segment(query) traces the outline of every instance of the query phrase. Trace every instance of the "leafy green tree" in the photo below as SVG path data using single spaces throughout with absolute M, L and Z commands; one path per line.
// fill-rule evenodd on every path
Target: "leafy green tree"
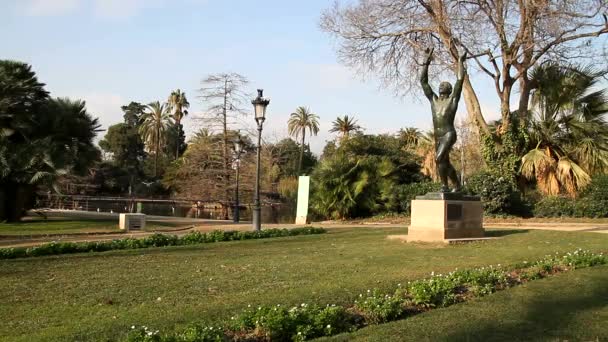
M 142 164 L 146 155 L 144 149 L 144 145 L 139 134 L 137 126 L 133 127 L 126 123 L 119 123 L 109 127 L 103 140 L 99 141 L 99 146 L 106 152 L 111 153 L 111 159 L 114 164 L 130 173 L 140 176 Z
M 521 160 L 521 174 L 528 179 L 533 179 L 541 192 L 550 195 L 556 195 L 562 192 L 574 197 L 579 189 L 583 188 L 590 182 L 592 174 L 606 172 L 608 168 L 608 125 L 605 120 L 607 98 L 605 89 L 597 90 L 595 88 L 604 73 L 595 71 L 592 67 L 561 66 L 552 62 L 536 67 L 531 74 L 534 87 L 531 100 L 534 115 L 528 129 L 531 147 Z
M 337 219 L 341 219 L 385 212 L 401 212 L 408 208 L 402 204 L 402 195 L 410 195 L 408 191 L 401 191 L 401 186 L 425 180 L 420 171 L 417 157 L 412 153 L 401 148 L 401 143 L 398 138 L 390 135 L 366 135 L 360 134 L 352 136 L 339 147 L 327 149 L 322 159 L 312 173 L 313 186 L 311 205 L 314 211 L 322 216 Z
M 65 99 L 50 99 L 42 83 L 38 82 L 36 75 L 27 64 L 11 61 L 0 61 L 0 136 L 0 221 L 18 221 L 25 211 L 32 203 L 36 189 L 42 185 L 53 186 L 58 177 L 70 173 L 84 173 L 92 163 L 99 158 L 99 152 L 93 144 L 93 140 L 99 127 L 97 120 L 86 111 L 84 102 Z
M 271 149 L 273 157 L 279 169 L 278 178 L 291 177 L 298 177 L 298 162 L 301 149 L 299 145 L 293 140 L 288 137 L 269 147 Z M 311 172 L 314 167 L 317 163 L 317 159 L 314 154 L 312 154 L 308 145 L 305 149 L 302 164 L 302 170 L 305 174 Z
M 183 133 L 183 128 L 181 122 L 182 118 L 188 114 L 188 109 L 190 105 L 186 97 L 185 93 L 179 89 L 172 91 L 167 101 L 168 106 L 168 110 L 172 113 L 175 124 L 176 130 L 175 128 L 176 133 L 171 141 L 175 141 L 175 159 L 179 158 L 179 156 L 185 151 L 185 145 L 182 150 L 182 147 L 185 143 L 185 137 Z
M 340 133 L 340 141 L 347 139 L 351 133 L 358 132 L 362 130 L 361 126 L 357 124 L 357 120 L 354 119 L 354 117 L 350 117 L 347 115 L 342 116 L 344 117 L 339 117 L 332 123 L 332 127 L 329 132 L 336 133 Z
M 171 159 L 175 159 L 174 156 L 177 155 L 177 158 L 183 154 L 187 148 L 185 132 L 184 132 L 182 124 L 173 124 L 168 128 L 167 133 L 167 142 L 164 147 L 163 151 L 166 156 L 171 156 Z
M 305 137 L 307 128 L 311 135 L 316 136 L 319 130 L 319 116 L 310 112 L 309 108 L 301 106 L 298 107 L 294 113 L 291 113 L 288 123 L 288 133 L 296 139 L 301 138 L 300 155 L 298 165 L 298 174 L 301 174 L 302 170 L 305 146 Z
M 158 177 L 158 162 L 161 151 L 161 145 L 166 142 L 167 132 L 172 123 L 170 114 L 167 110 L 166 106 L 157 101 L 150 103 L 147 107 L 147 111 L 143 114 L 141 123 L 139 129 L 142 139 L 145 143 L 148 150 L 154 152 L 154 177 Z
M 124 123 L 131 127 L 137 127 L 141 124 L 141 119 L 146 110 L 147 107 L 141 103 L 132 101 L 127 105 L 120 107 L 124 113 L 123 117 L 124 119 Z

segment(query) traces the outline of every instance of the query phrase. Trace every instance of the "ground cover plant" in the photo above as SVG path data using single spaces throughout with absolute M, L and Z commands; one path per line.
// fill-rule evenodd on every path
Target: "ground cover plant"
M 595 251 L 605 250 L 608 245 L 608 234 L 529 230 L 488 230 L 488 235 L 503 237 L 498 240 L 454 246 L 405 244 L 385 238 L 389 234 L 404 234 L 404 228 L 330 228 L 326 234 L 172 247 L 129 250 L 5 260 L 0 260 L 0 316 L 4 322 L 0 326 L 0 339 L 10 341 L 115 341 L 125 339 L 132 326 L 138 329 L 144 325 L 154 331 L 185 331 L 191 322 L 206 322 L 215 329 L 220 321 L 228 321 L 250 305 L 254 308 L 281 305 L 289 308 L 304 303 L 323 308 L 327 305 L 346 306 L 369 289 L 377 288 L 381 293 L 393 292 L 396 285 L 427 278 L 431 271 L 441 274 L 488 265 L 512 265 L 519 262 L 539 260 L 548 254 L 571 251 L 579 247 Z M 529 284 L 507 291 L 500 291 L 497 295 L 525 290 Z M 428 313 L 459 310 L 461 304 Z M 548 279 L 568 279 L 576 271 Z M 550 329 L 555 324 L 547 320 L 543 328 Z M 568 280 L 564 280 L 558 287 L 570 287 Z M 419 320 L 427 313 L 406 319 Z M 553 294 L 546 292 L 543 296 L 552 298 Z M 496 312 L 509 307 L 495 307 Z M 494 295 L 483 297 L 491 300 Z
M 304 303 L 288 308 L 279 304 L 272 306 L 249 307 L 231 320 L 215 327 L 204 324 L 198 324 L 176 333 L 162 333 L 158 331 L 148 331 L 147 327 L 137 329 L 133 326 L 127 340 L 131 342 L 150 341 L 151 337 L 156 341 L 299 341 L 324 336 L 330 336 L 338 333 L 353 331 L 365 326 L 396 320 L 405 316 L 428 311 L 429 308 L 444 307 L 476 297 L 482 297 L 507 288 L 545 277 L 549 275 L 608 263 L 608 256 L 580 249 L 561 255 L 549 255 L 535 262 L 527 262 L 505 267 L 501 265 L 454 271 L 446 274 L 432 274 L 427 278 L 409 282 L 403 288 L 400 283 L 393 292 L 383 293 L 377 289 L 367 290 L 367 294 L 362 294 L 349 306 L 328 305 L 324 308 Z
M 181 236 L 157 233 L 143 238 L 132 238 L 116 239 L 109 241 L 71 242 L 53 242 L 31 247 L 0 248 L 0 259 L 8 259 L 54 255 L 93 252 L 103 252 L 113 250 L 136 249 L 158 247 L 192 245 L 206 243 L 241 240 L 245 240 L 313 234 L 320 234 L 325 232 L 323 228 L 305 227 L 304 228 L 282 229 L 266 229 L 259 231 L 228 231 L 216 230 L 211 232 L 205 233 L 194 231 Z

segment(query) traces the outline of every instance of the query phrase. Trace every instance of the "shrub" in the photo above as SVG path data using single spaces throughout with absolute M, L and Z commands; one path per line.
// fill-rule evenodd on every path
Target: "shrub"
M 457 302 L 457 297 L 455 293 L 455 289 L 459 284 L 452 278 L 440 275 L 427 279 L 415 281 L 410 283 L 407 289 L 407 292 L 411 297 L 414 304 L 426 307 L 447 306 Z
M 394 295 L 382 294 L 376 288 L 372 291 L 368 290 L 367 295 L 360 294 L 358 299 L 355 302 L 355 309 L 359 311 L 364 316 L 365 320 L 368 324 L 378 324 L 394 320 L 398 318 L 403 314 L 404 310 L 403 304 L 405 299 L 399 295 Z
M 585 197 L 597 202 L 608 202 L 608 175 L 597 175 L 592 178 L 591 182 L 587 185 L 581 193 L 581 197 Z
M 579 248 L 573 252 L 570 252 L 564 255 L 562 261 L 566 266 L 570 266 L 575 268 L 579 268 L 590 267 L 597 265 L 605 264 L 608 262 L 608 258 L 601 253 L 597 254 L 591 252 L 587 250 L 583 250 Z
M 141 239 L 127 238 L 108 241 L 74 243 L 70 242 L 53 242 L 29 248 L 0 248 L 0 259 L 7 259 L 23 257 L 32 257 L 48 255 L 89 252 L 100 252 L 112 250 L 131 249 L 198 244 L 226 241 L 278 237 L 303 235 L 318 234 L 326 233 L 323 228 L 307 227 L 290 229 L 269 229 L 258 231 L 247 231 L 243 232 L 233 231 L 221 231 L 217 230 L 209 233 L 191 232 L 181 237 L 157 233 Z
M 435 182 L 418 182 L 414 183 L 399 185 L 396 189 L 400 202 L 400 211 L 405 213 L 409 215 L 411 212 L 411 200 L 415 199 L 417 195 L 418 196 L 424 195 L 430 192 L 435 192 L 440 190 L 442 184 Z
M 475 295 L 482 296 L 493 293 L 498 289 L 505 287 L 508 283 L 508 279 L 506 273 L 499 268 L 495 268 L 490 266 L 491 267 L 484 267 L 476 269 L 458 271 L 454 272 L 449 275 L 453 280 L 456 283 L 467 287 L 470 292 Z
M 302 341 L 311 338 L 330 335 L 351 330 L 354 326 L 352 316 L 342 307 L 333 305 L 322 308 L 304 303 L 289 309 L 280 305 L 272 306 L 260 306 L 256 308 L 249 308 L 233 319 L 232 328 L 236 331 L 259 335 L 270 340 L 283 341 Z
M 551 196 L 543 198 L 535 204 L 533 213 L 535 217 L 555 217 L 570 216 L 574 216 L 575 210 L 575 204 L 573 200 L 569 198 L 556 196 Z
M 511 179 L 502 175 L 495 171 L 490 171 L 481 172 L 473 175 L 468 179 L 465 190 L 468 193 L 480 196 L 484 206 L 485 213 L 499 215 L 509 214 L 516 215 L 528 215 L 528 210 L 527 205 L 521 200 L 521 194 Z

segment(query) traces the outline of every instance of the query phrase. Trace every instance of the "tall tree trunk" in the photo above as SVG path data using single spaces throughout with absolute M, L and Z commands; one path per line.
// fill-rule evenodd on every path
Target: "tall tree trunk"
M 512 83 L 510 80 L 506 80 L 503 83 L 503 88 L 500 99 L 501 103 L 500 107 L 501 111 L 501 118 L 502 120 L 498 134 L 502 135 L 507 132 L 510 126 L 511 116 L 510 106 L 510 102 L 512 87 Z
M 227 84 L 227 79 L 225 79 L 224 92 L 223 115 L 223 151 L 224 163 L 223 168 L 224 172 L 225 200 L 228 204 L 230 200 L 229 179 L 229 169 L 228 146 L 227 119 L 227 99 L 228 95 Z M 224 219 L 228 220 L 228 210 L 226 206 L 223 206 L 224 210 Z
M 479 100 L 473 88 L 467 73 L 463 85 L 463 94 L 467 111 L 470 117 L 472 117 L 478 128 L 483 134 L 487 135 L 491 134 L 489 128 L 483 116 L 480 106 Z
M 520 90 L 520 96 L 518 108 L 518 116 L 520 120 L 520 124 L 524 124 L 528 122 L 530 118 L 529 117 L 529 113 L 528 109 L 532 87 L 531 81 L 530 81 L 526 72 L 519 80 Z
M 180 116 L 177 116 L 175 124 L 176 132 L 176 154 L 175 159 L 176 161 L 179 157 L 180 143 L 180 135 L 181 131 L 180 126 L 181 119 Z
M 298 167 L 298 175 L 302 175 L 302 167 L 304 151 L 305 145 L 304 146 L 305 140 L 305 127 L 302 132 L 301 148 L 300 153 Z
M 160 138 L 159 133 L 160 135 L 160 130 L 158 126 L 157 125 L 156 132 L 155 156 L 154 165 L 154 173 L 155 179 L 158 175 L 157 170 L 158 162 L 158 158 L 160 147 Z
M 33 187 L 28 184 L 21 184 L 13 182 L 2 183 L 2 188 L 0 191 L 0 221 L 13 222 L 19 222 L 25 210 L 32 204 L 31 197 L 33 194 Z

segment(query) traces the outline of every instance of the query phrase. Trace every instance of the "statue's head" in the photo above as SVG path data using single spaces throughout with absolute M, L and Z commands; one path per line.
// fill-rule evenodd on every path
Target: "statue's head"
M 452 93 L 452 85 L 448 82 L 441 82 L 439 86 L 439 95 L 448 96 Z

